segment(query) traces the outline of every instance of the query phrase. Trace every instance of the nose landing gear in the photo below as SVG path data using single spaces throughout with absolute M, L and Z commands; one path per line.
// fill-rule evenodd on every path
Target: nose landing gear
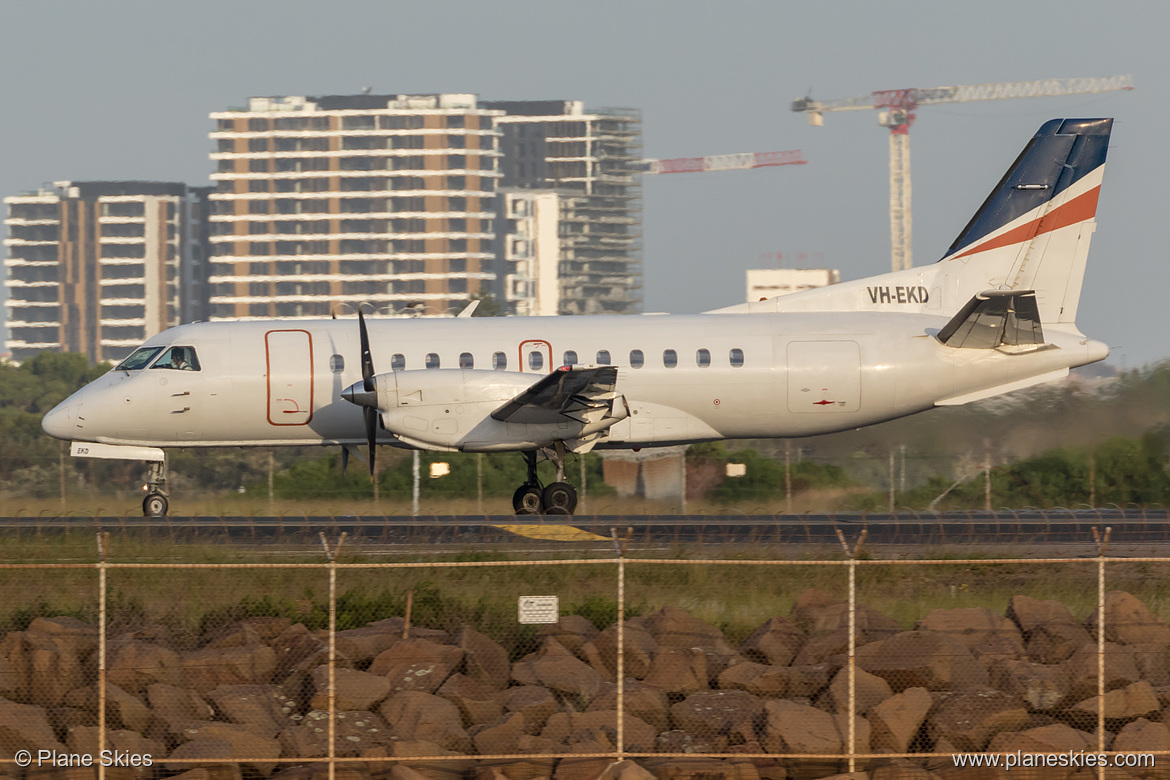
M 164 460 L 150 462 L 146 487 L 147 493 L 142 503 L 144 517 L 165 517 L 168 511 L 169 503 L 166 487 L 167 462 L 164 455 Z
M 517 489 L 513 497 L 513 507 L 517 515 L 572 515 L 578 503 L 577 491 L 573 486 L 565 481 L 565 447 L 563 442 L 556 442 L 553 448 L 544 450 L 545 454 L 556 465 L 556 481 L 542 487 L 539 482 L 536 471 L 537 451 L 523 452 L 527 466 L 527 481 Z

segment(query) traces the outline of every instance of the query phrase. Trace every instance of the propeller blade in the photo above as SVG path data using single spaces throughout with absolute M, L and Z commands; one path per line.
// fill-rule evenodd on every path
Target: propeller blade
M 367 436 L 369 455 L 369 467 L 371 482 L 374 480 L 375 466 L 376 438 L 377 411 L 374 407 L 364 406 L 363 410 Z
M 369 343 L 368 331 L 365 323 L 363 315 L 359 307 L 358 313 L 360 338 L 362 376 L 364 389 L 368 392 L 373 391 L 375 387 L 373 377 L 375 373 Z
M 347 447 L 343 445 L 341 453 L 341 470 L 343 474 L 345 473 L 348 465 L 349 455 L 349 451 Z

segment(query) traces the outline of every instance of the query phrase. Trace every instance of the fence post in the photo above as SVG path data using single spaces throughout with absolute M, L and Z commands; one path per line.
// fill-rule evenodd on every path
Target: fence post
M 617 624 L 617 657 L 616 661 L 617 693 L 616 753 L 615 761 L 620 762 L 624 756 L 624 629 L 625 569 L 625 551 L 633 532 L 632 527 L 628 528 L 625 543 L 619 543 L 615 528 L 611 527 L 611 537 L 613 541 L 618 565 Z
M 1097 722 L 1098 752 L 1103 753 L 1105 749 L 1105 561 L 1105 557 L 1111 534 L 1111 527 L 1106 527 L 1103 539 L 1094 525 L 1092 532 L 1097 549 L 1098 573 L 1097 631 L 1098 679 L 1097 692 L 1098 714 Z M 1098 771 L 1098 778 L 1104 780 L 1104 766 L 1099 766 Z
M 99 555 L 98 569 L 99 579 L 99 623 L 98 660 L 98 744 L 99 756 L 105 752 L 107 743 L 106 722 L 106 672 L 107 650 L 106 634 L 107 614 L 107 572 L 108 532 L 99 531 L 96 535 Z M 105 780 L 105 765 L 99 761 L 97 776 L 99 780 Z
M 329 670 L 328 697 L 329 720 L 328 743 L 328 780 L 335 780 L 336 700 L 335 675 L 336 641 L 336 556 L 346 537 L 346 532 L 342 532 L 335 548 L 331 549 L 322 530 L 319 536 L 328 560 L 329 580 L 329 638 L 328 661 Z
M 854 773 L 856 768 L 856 729 L 855 716 L 856 696 L 855 687 L 856 671 L 855 660 L 856 638 L 856 568 L 857 556 L 867 535 L 867 529 L 863 529 L 855 545 L 851 550 L 842 532 L 838 527 L 835 531 L 848 559 L 848 605 L 849 609 L 848 624 L 848 695 L 846 715 L 848 719 L 848 773 Z

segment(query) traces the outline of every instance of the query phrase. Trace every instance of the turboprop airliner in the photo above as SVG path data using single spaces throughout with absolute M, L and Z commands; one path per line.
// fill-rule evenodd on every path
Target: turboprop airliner
M 43 417 L 44 431 L 71 442 L 75 456 L 145 460 L 151 465 L 143 509 L 148 516 L 167 513 L 165 447 L 367 445 L 371 475 L 377 444 L 444 452 L 520 452 L 527 459 L 528 478 L 514 493 L 516 513 L 572 514 L 577 493 L 565 478 L 565 457 L 597 448 L 641 448 L 737 438 L 798 437 L 856 428 L 938 407 L 963 404 L 1064 377 L 1070 368 L 1102 360 L 1109 348 L 1078 331 L 1076 315 L 1112 123 L 1112 119 L 1057 119 L 1043 125 L 941 259 L 934 264 L 695 315 L 404 319 L 222 321 L 182 325 L 155 335 L 112 370 L 69 397 Z M 555 463 L 556 481 L 543 486 L 536 477 L 538 457 Z

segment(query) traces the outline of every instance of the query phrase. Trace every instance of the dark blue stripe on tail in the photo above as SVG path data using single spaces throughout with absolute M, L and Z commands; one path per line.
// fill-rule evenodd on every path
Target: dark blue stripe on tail
M 944 258 L 957 252 L 1046 202 L 1104 163 L 1113 121 L 1110 117 L 1094 119 L 1056 119 L 1046 122 L 1031 140 L 948 250 Z

